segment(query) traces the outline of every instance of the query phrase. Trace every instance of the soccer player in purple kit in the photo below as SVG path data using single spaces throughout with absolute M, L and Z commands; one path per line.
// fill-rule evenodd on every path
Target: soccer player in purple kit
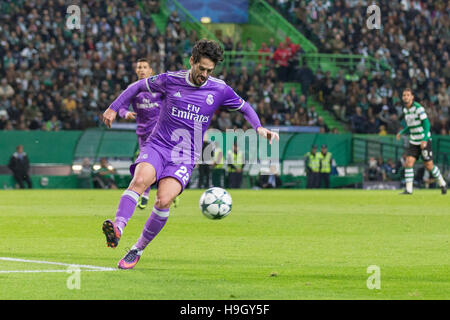
M 194 45 L 190 59 L 191 70 L 168 72 L 140 80 L 129 86 L 110 106 L 103 115 L 105 124 L 109 127 L 115 118 L 117 110 L 124 105 L 129 105 L 131 99 L 141 92 L 160 93 L 162 97 L 161 112 L 156 126 L 144 145 L 136 161 L 130 168 L 133 178 L 128 188 L 121 197 L 114 222 L 110 221 L 113 227 L 104 231 L 108 246 L 116 247 L 142 193 L 150 186 L 156 182 L 158 187 L 152 213 L 144 226 L 142 233 L 137 242 L 119 262 L 118 267 L 122 269 L 131 269 L 137 264 L 143 251 L 165 225 L 169 216 L 169 209 L 172 202 L 184 189 L 189 180 L 196 161 L 200 158 L 204 133 L 208 129 L 212 116 L 219 107 L 224 107 L 231 111 L 240 111 L 259 135 L 268 139 L 270 143 L 275 139 L 279 140 L 278 134 L 262 127 L 257 115 L 250 105 L 241 98 L 223 81 L 210 76 L 218 62 L 223 61 L 223 49 L 214 41 L 202 39 Z
M 158 120 L 161 103 L 161 93 L 140 92 L 132 101 L 131 104 L 133 111 L 129 111 L 129 107 L 125 105 L 121 106 L 118 110 L 118 113 L 121 118 L 130 119 L 136 119 L 137 126 L 136 131 L 137 136 L 138 136 L 139 150 L 141 150 L 145 142 L 155 126 Z M 142 58 L 137 61 L 135 72 L 139 80 L 147 78 L 152 75 L 153 71 L 147 59 Z M 150 187 L 144 191 L 137 204 L 140 209 L 145 209 L 148 202 Z

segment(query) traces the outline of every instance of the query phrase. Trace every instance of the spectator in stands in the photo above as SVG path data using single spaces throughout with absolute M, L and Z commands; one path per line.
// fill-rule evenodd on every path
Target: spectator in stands
M 299 58 L 300 50 L 301 48 L 299 44 L 294 44 L 289 37 L 285 37 L 285 45 L 288 51 L 288 69 L 286 81 L 290 81 L 294 80 L 295 77 L 298 69 L 299 63 Z
M 323 132 L 324 133 L 328 133 L 330 131 L 328 126 L 323 119 L 322 115 L 321 117 L 320 115 L 317 119 L 317 123 L 316 125 L 320 127 L 320 128 Z
M 78 180 L 80 189 L 81 188 L 91 188 L 92 178 L 92 167 L 89 158 L 84 158 L 82 162 L 82 167 L 79 176 Z
M 396 113 L 394 113 L 390 115 L 390 117 L 387 121 L 386 127 L 388 135 L 389 134 L 397 134 L 402 128 L 401 124 Z
M 359 107 L 356 108 L 356 113 L 352 116 L 351 120 L 351 124 L 353 132 L 358 133 L 365 133 L 366 131 L 366 119 L 364 115 L 362 113 L 362 109 Z
M 307 126 L 308 124 L 308 115 L 306 109 L 304 107 L 300 107 L 297 113 L 298 114 L 299 124 L 297 125 L 303 126 Z
M 308 108 L 307 116 L 308 118 L 308 125 L 311 126 L 316 126 L 318 123 L 318 114 L 315 110 L 315 105 L 314 107 L 313 105 Z
M 287 95 L 294 104 L 297 104 L 299 101 L 299 95 L 298 95 L 295 87 L 291 87 L 289 90 L 288 94 Z
M 332 53 L 347 53 L 345 42 L 341 39 L 341 35 L 340 34 L 336 34 L 336 35 L 331 41 L 330 46 L 331 44 L 330 49 Z
M 82 9 L 85 23 L 81 32 L 61 32 L 64 21 L 59 5 L 57 1 L 31 3 L 25 2 L 18 4 L 9 1 L 3 2 L 0 14 L 0 50 L 2 57 L 0 73 L 7 82 L 8 86 L 3 86 L 0 82 L 0 101 L 4 90 L 10 123 L 16 128 L 25 126 L 16 113 L 23 113 L 29 101 L 40 109 L 45 122 L 49 121 L 55 113 L 63 129 L 84 129 L 88 127 L 99 125 L 98 114 L 117 94 L 136 79 L 135 74 L 125 72 L 125 68 L 134 70 L 129 64 L 139 56 L 152 56 L 153 68 L 157 74 L 173 68 L 182 69 L 184 44 L 188 41 L 196 40 L 196 33 L 187 34 L 180 29 L 180 20 L 176 13 L 171 15 L 169 30 L 165 37 L 160 37 L 160 33 L 149 15 L 144 15 L 136 1 L 127 2 L 116 0 L 106 2 L 97 2 L 88 10 L 86 3 Z M 147 1 L 143 5 L 153 13 L 159 12 L 159 1 Z M 73 113 L 78 113 L 79 120 L 76 128 L 71 121 Z M 19 24 L 15 30 L 8 28 L 11 20 L 17 20 Z M 29 128 L 29 123 L 33 118 L 26 116 L 25 127 Z M 32 13 L 42 11 L 42 16 Z M 25 102 L 17 97 L 27 97 Z
M 106 158 L 101 158 L 100 161 L 100 168 L 93 173 L 93 180 L 94 184 L 97 188 L 108 189 L 117 189 L 117 185 L 115 181 L 114 175 L 117 173 L 115 169 L 109 164 Z
M 297 102 L 298 107 L 307 109 L 307 102 L 306 95 L 302 94 L 302 96 L 301 94 L 298 100 L 298 104 Z
M 396 166 L 392 158 L 390 158 L 384 163 L 382 168 L 384 172 L 384 176 L 386 177 L 386 180 L 395 180 L 398 176 L 396 169 Z
M 169 24 L 176 25 L 180 24 L 181 21 L 178 15 L 178 12 L 176 11 L 172 11 L 170 15 L 169 14 L 168 22 Z
M 363 101 L 362 96 L 366 96 L 373 113 L 377 114 L 383 105 L 390 106 L 401 112 L 398 91 L 405 86 L 410 86 L 417 92 L 416 97 L 425 105 L 431 103 L 437 112 L 430 117 L 430 121 L 442 116 L 448 119 L 450 62 L 447 48 L 449 43 L 446 35 L 448 15 L 446 5 L 439 1 L 425 2 L 415 1 L 412 6 L 406 1 L 399 2 L 383 0 L 377 4 L 391 14 L 381 16 L 383 28 L 388 36 L 368 31 L 364 26 L 367 18 L 361 5 L 356 1 L 322 1 L 292 2 L 288 9 L 277 1 L 272 1 L 272 5 L 277 9 L 301 31 L 319 47 L 319 52 L 347 53 L 369 55 L 380 61 L 378 70 L 369 74 L 364 63 L 358 63 L 357 68 L 358 77 L 347 77 L 346 82 L 356 81 L 362 92 L 345 92 L 348 101 L 353 94 L 357 101 Z M 327 98 L 322 83 L 322 90 L 314 92 L 320 97 Z M 364 116 L 370 116 L 367 107 L 360 105 Z M 394 72 L 382 68 L 381 63 L 389 65 Z M 338 82 L 338 76 L 332 80 L 331 88 Z M 421 27 L 411 29 L 411 23 Z M 351 109 L 350 118 L 357 111 Z
M 267 174 L 260 174 L 259 179 L 259 184 L 261 188 L 277 188 L 281 187 L 282 183 L 279 171 L 276 165 L 271 165 L 270 168 L 270 172 Z
M 314 74 L 312 69 L 307 65 L 305 60 L 302 60 L 302 65 L 300 69 L 298 69 L 297 74 L 294 80 L 299 82 L 301 85 L 302 92 L 305 97 L 307 98 L 309 94 L 312 83 L 313 85 L 314 79 Z
M 7 110 L 0 110 L 0 130 L 4 130 L 4 128 L 5 128 L 8 121 L 8 115 L 6 111 Z
M 21 189 L 25 189 L 25 181 L 29 189 L 33 188 L 32 187 L 32 182 L 30 176 L 29 177 L 30 163 L 28 157 L 24 149 L 23 145 L 17 145 L 16 150 L 10 158 L 8 165 L 8 167 L 12 172 L 15 180 Z
M 48 131 L 60 131 L 62 127 L 61 121 L 59 120 L 58 119 L 56 115 L 53 115 L 50 120 L 43 124 L 44 125 L 43 130 Z
M 233 51 L 233 48 L 234 46 L 232 38 L 230 36 L 226 36 L 222 42 L 223 42 L 224 46 L 224 50 L 227 51 Z
M 148 3 L 150 12 L 153 13 L 159 13 L 160 11 L 160 1 L 158 0 L 150 0 Z
M 1 80 L 0 87 L 0 98 L 9 98 L 13 96 L 15 92 L 12 86 L 9 84 L 8 83 L 6 78 L 4 78 Z
M 271 53 L 271 51 L 270 49 L 265 42 L 262 42 L 261 45 L 260 50 L 259 48 L 258 53 L 267 54 Z M 265 59 L 265 63 L 267 66 L 267 64 L 270 60 L 270 56 L 268 55 L 264 58 Z M 258 57 L 258 60 L 261 61 L 263 59 L 262 56 L 262 55 Z
M 39 109 L 46 124 L 55 113 L 62 129 L 82 129 L 99 125 L 98 115 L 103 107 L 125 87 L 137 79 L 124 71 L 131 68 L 128 64 L 138 56 L 151 56 L 152 66 L 156 73 L 183 68 L 183 55 L 188 53 L 197 36 L 195 32 L 188 33 L 180 28 L 181 20 L 177 13 L 171 13 L 167 29 L 160 33 L 150 15 L 143 13 L 136 1 L 97 2 L 90 11 L 85 3 L 83 9 L 87 16 L 83 32 L 61 32 L 58 26 L 64 24 L 64 18 L 59 12 L 58 1 L 17 4 L 4 0 L 0 14 L 0 47 L 2 67 L 0 73 L 16 93 L 2 101 L 0 108 L 8 111 L 8 123 L 2 127 L 34 129 L 40 127 L 37 114 L 28 113 L 23 121 L 20 117 L 32 104 Z M 366 30 L 364 9 L 355 2 L 308 1 L 304 3 L 300 1 L 272 1 L 272 5 L 279 10 L 324 53 L 327 44 L 331 44 L 330 50 L 372 56 L 389 65 L 394 71 L 384 70 L 378 62 L 375 72 L 366 71 L 366 63 L 358 63 L 355 68 L 333 76 L 319 69 L 315 73 L 308 93 L 307 82 L 302 84 L 303 95 L 313 94 L 329 111 L 335 105 L 340 106 L 337 118 L 355 132 L 352 119 L 357 112 L 355 105 L 362 108 L 362 116 L 376 115 L 384 104 L 399 116 L 402 110 L 398 90 L 411 84 L 425 107 L 435 110 L 429 117 L 434 132 L 448 133 L 448 125 L 442 127 L 440 118 L 445 118 L 448 124 L 450 106 L 448 91 L 450 64 L 447 51 L 448 41 L 446 35 L 446 7 L 434 2 L 401 10 L 396 2 L 382 0 L 381 4 L 391 15 L 382 15 L 382 24 L 387 36 Z M 256 106 L 262 99 L 266 104 L 264 122 L 296 122 L 295 115 L 290 108 L 279 109 L 275 120 L 271 119 L 274 98 L 272 90 L 283 77 L 275 77 L 276 71 L 286 74 L 289 70 L 277 68 L 272 63 L 286 60 L 297 65 L 295 60 L 302 48 L 285 53 L 285 59 L 278 54 L 274 55 L 264 73 L 258 68 L 248 70 L 248 81 L 241 79 L 244 69 L 237 67 L 231 77 L 223 77 L 244 99 L 250 84 L 255 87 L 252 93 Z M 338 83 L 345 99 L 337 104 L 332 93 Z M 65 111 L 67 100 L 73 93 L 76 106 L 71 113 Z M 158 0 L 142 3 L 153 13 L 159 6 Z M 264 51 L 276 53 L 275 40 L 270 38 Z M 423 27 L 409 31 L 410 19 L 418 19 Z M 18 28 L 12 29 L 5 21 L 18 20 Z M 223 41 L 229 51 L 234 47 L 232 39 Z M 302 82 L 305 74 L 302 70 L 293 80 Z M 246 46 L 238 41 L 237 50 L 244 50 Z M 281 41 L 286 46 L 293 45 L 291 41 Z M 240 119 L 233 117 L 231 127 Z M 393 130 L 385 123 L 388 134 Z M 280 95 L 282 103 L 289 102 Z M 75 113 L 79 119 L 73 121 Z M 340 48 L 342 41 L 346 47 Z M 43 13 L 38 16 L 34 11 Z
M 436 179 L 432 176 L 428 170 L 426 170 L 424 166 L 421 166 L 417 171 L 417 172 L 414 177 L 414 182 L 421 187 L 428 188 L 426 189 L 436 187 Z
M 378 121 L 374 116 L 370 116 L 366 125 L 365 132 L 365 133 L 372 134 L 378 134 L 379 132 L 379 125 Z
M 231 129 L 232 127 L 232 123 L 230 118 L 230 114 L 224 111 L 220 112 L 220 115 L 217 121 L 218 126 L 221 131 L 226 131 L 226 129 Z
M 380 125 L 378 135 L 382 136 L 386 136 L 387 134 L 386 126 L 384 125 Z
M 274 61 L 276 66 L 278 79 L 281 81 L 285 81 L 288 79 L 289 65 L 290 54 L 291 50 L 286 47 L 286 43 L 284 42 L 280 42 L 279 46 L 277 48 L 274 53 L 273 58 Z
M 383 181 L 383 172 L 377 161 L 374 157 L 370 157 L 369 161 L 368 166 L 365 172 L 366 180 L 371 181 Z
M 256 46 L 255 44 L 249 36 L 246 41 L 246 43 L 244 49 L 245 51 L 252 52 L 256 51 Z
M 270 37 L 272 38 L 269 38 L 268 48 L 269 48 L 271 53 L 274 53 L 275 52 L 277 47 L 276 47 L 274 38 Z
M 341 83 L 337 83 L 334 87 L 332 92 L 331 93 L 331 100 L 333 101 L 333 105 L 332 108 L 337 119 L 344 120 L 345 118 L 346 105 L 345 102 L 346 102 L 345 89 L 342 85 Z
M 381 108 L 383 109 L 378 113 L 377 117 L 380 125 L 387 125 L 390 117 L 389 106 L 385 105 Z

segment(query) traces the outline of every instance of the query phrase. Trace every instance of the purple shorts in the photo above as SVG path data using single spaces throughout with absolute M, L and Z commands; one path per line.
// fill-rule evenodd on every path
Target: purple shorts
M 151 142 L 148 142 L 141 147 L 139 155 L 134 164 L 130 165 L 130 172 L 133 176 L 137 164 L 144 162 L 151 164 L 156 169 L 156 185 L 162 179 L 169 177 L 175 178 L 181 185 L 182 189 L 180 193 L 183 192 L 190 179 L 192 171 L 195 166 L 195 164 L 179 162 L 175 162 L 171 161 L 171 150 L 158 146 Z

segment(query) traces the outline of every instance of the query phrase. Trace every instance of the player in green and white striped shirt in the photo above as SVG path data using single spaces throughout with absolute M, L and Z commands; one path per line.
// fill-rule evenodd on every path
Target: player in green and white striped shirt
M 405 89 L 402 95 L 402 99 L 405 105 L 403 110 L 406 126 L 397 135 L 397 140 L 400 140 L 402 134 L 409 134 L 409 146 L 407 152 L 407 156 L 405 164 L 405 174 L 406 190 L 401 194 L 412 194 L 413 189 L 414 171 L 413 167 L 416 160 L 421 156 L 424 162 L 425 167 L 438 182 L 441 188 L 441 193 L 446 195 L 447 186 L 445 181 L 442 176 L 438 167 L 433 164 L 430 124 L 424 108 L 419 103 L 414 101 L 414 96 L 411 89 Z

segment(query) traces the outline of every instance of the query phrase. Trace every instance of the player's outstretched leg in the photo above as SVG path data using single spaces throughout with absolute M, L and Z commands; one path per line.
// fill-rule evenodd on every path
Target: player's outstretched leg
M 136 265 L 140 258 L 142 254 L 143 250 L 140 250 L 134 245 L 120 261 L 119 260 L 118 267 L 120 269 L 131 269 Z
M 118 262 L 118 268 L 123 269 L 132 269 L 138 262 L 144 250 L 153 239 L 158 235 L 165 225 L 169 216 L 169 208 L 175 197 L 179 194 L 182 189 L 181 185 L 175 178 L 168 177 L 160 180 L 156 196 L 156 200 L 151 214 L 144 226 L 142 233 L 137 242 L 123 258 Z
M 152 240 L 156 237 L 163 228 L 167 221 L 169 216 L 169 209 L 159 209 L 156 207 L 154 207 L 152 213 L 149 218 L 146 222 L 141 235 L 137 242 L 131 249 L 119 262 L 118 267 L 121 269 L 130 269 L 134 267 L 138 262 L 143 251 Z
M 118 243 L 129 220 L 132 217 L 141 193 L 149 187 L 155 180 L 156 172 L 153 166 L 148 163 L 139 163 L 135 169 L 134 176 L 127 190 L 124 191 L 121 197 L 114 222 L 108 219 L 103 224 L 103 232 L 106 237 L 107 245 L 114 248 L 117 247 Z
M 410 168 L 405 168 L 405 189 L 401 194 L 409 195 L 412 194 L 413 190 L 414 173 L 414 169 L 412 167 Z
M 137 202 L 139 198 L 139 194 L 132 190 L 127 189 L 122 194 L 116 214 L 114 222 L 108 219 L 103 224 L 102 230 L 106 237 L 107 246 L 113 248 L 117 247 L 119 241 L 124 229 L 134 212 Z
M 106 220 L 105 220 L 102 226 L 103 233 L 105 234 L 106 238 L 107 246 L 113 248 L 117 247 L 119 241 L 121 236 L 121 232 L 118 228 L 114 223 L 114 222 L 108 219 Z
M 447 193 L 447 185 L 445 181 L 440 172 L 439 168 L 435 165 L 434 164 L 431 171 L 430 171 L 432 176 L 437 180 L 439 185 L 441 189 L 441 194 L 443 194 L 443 195 Z

